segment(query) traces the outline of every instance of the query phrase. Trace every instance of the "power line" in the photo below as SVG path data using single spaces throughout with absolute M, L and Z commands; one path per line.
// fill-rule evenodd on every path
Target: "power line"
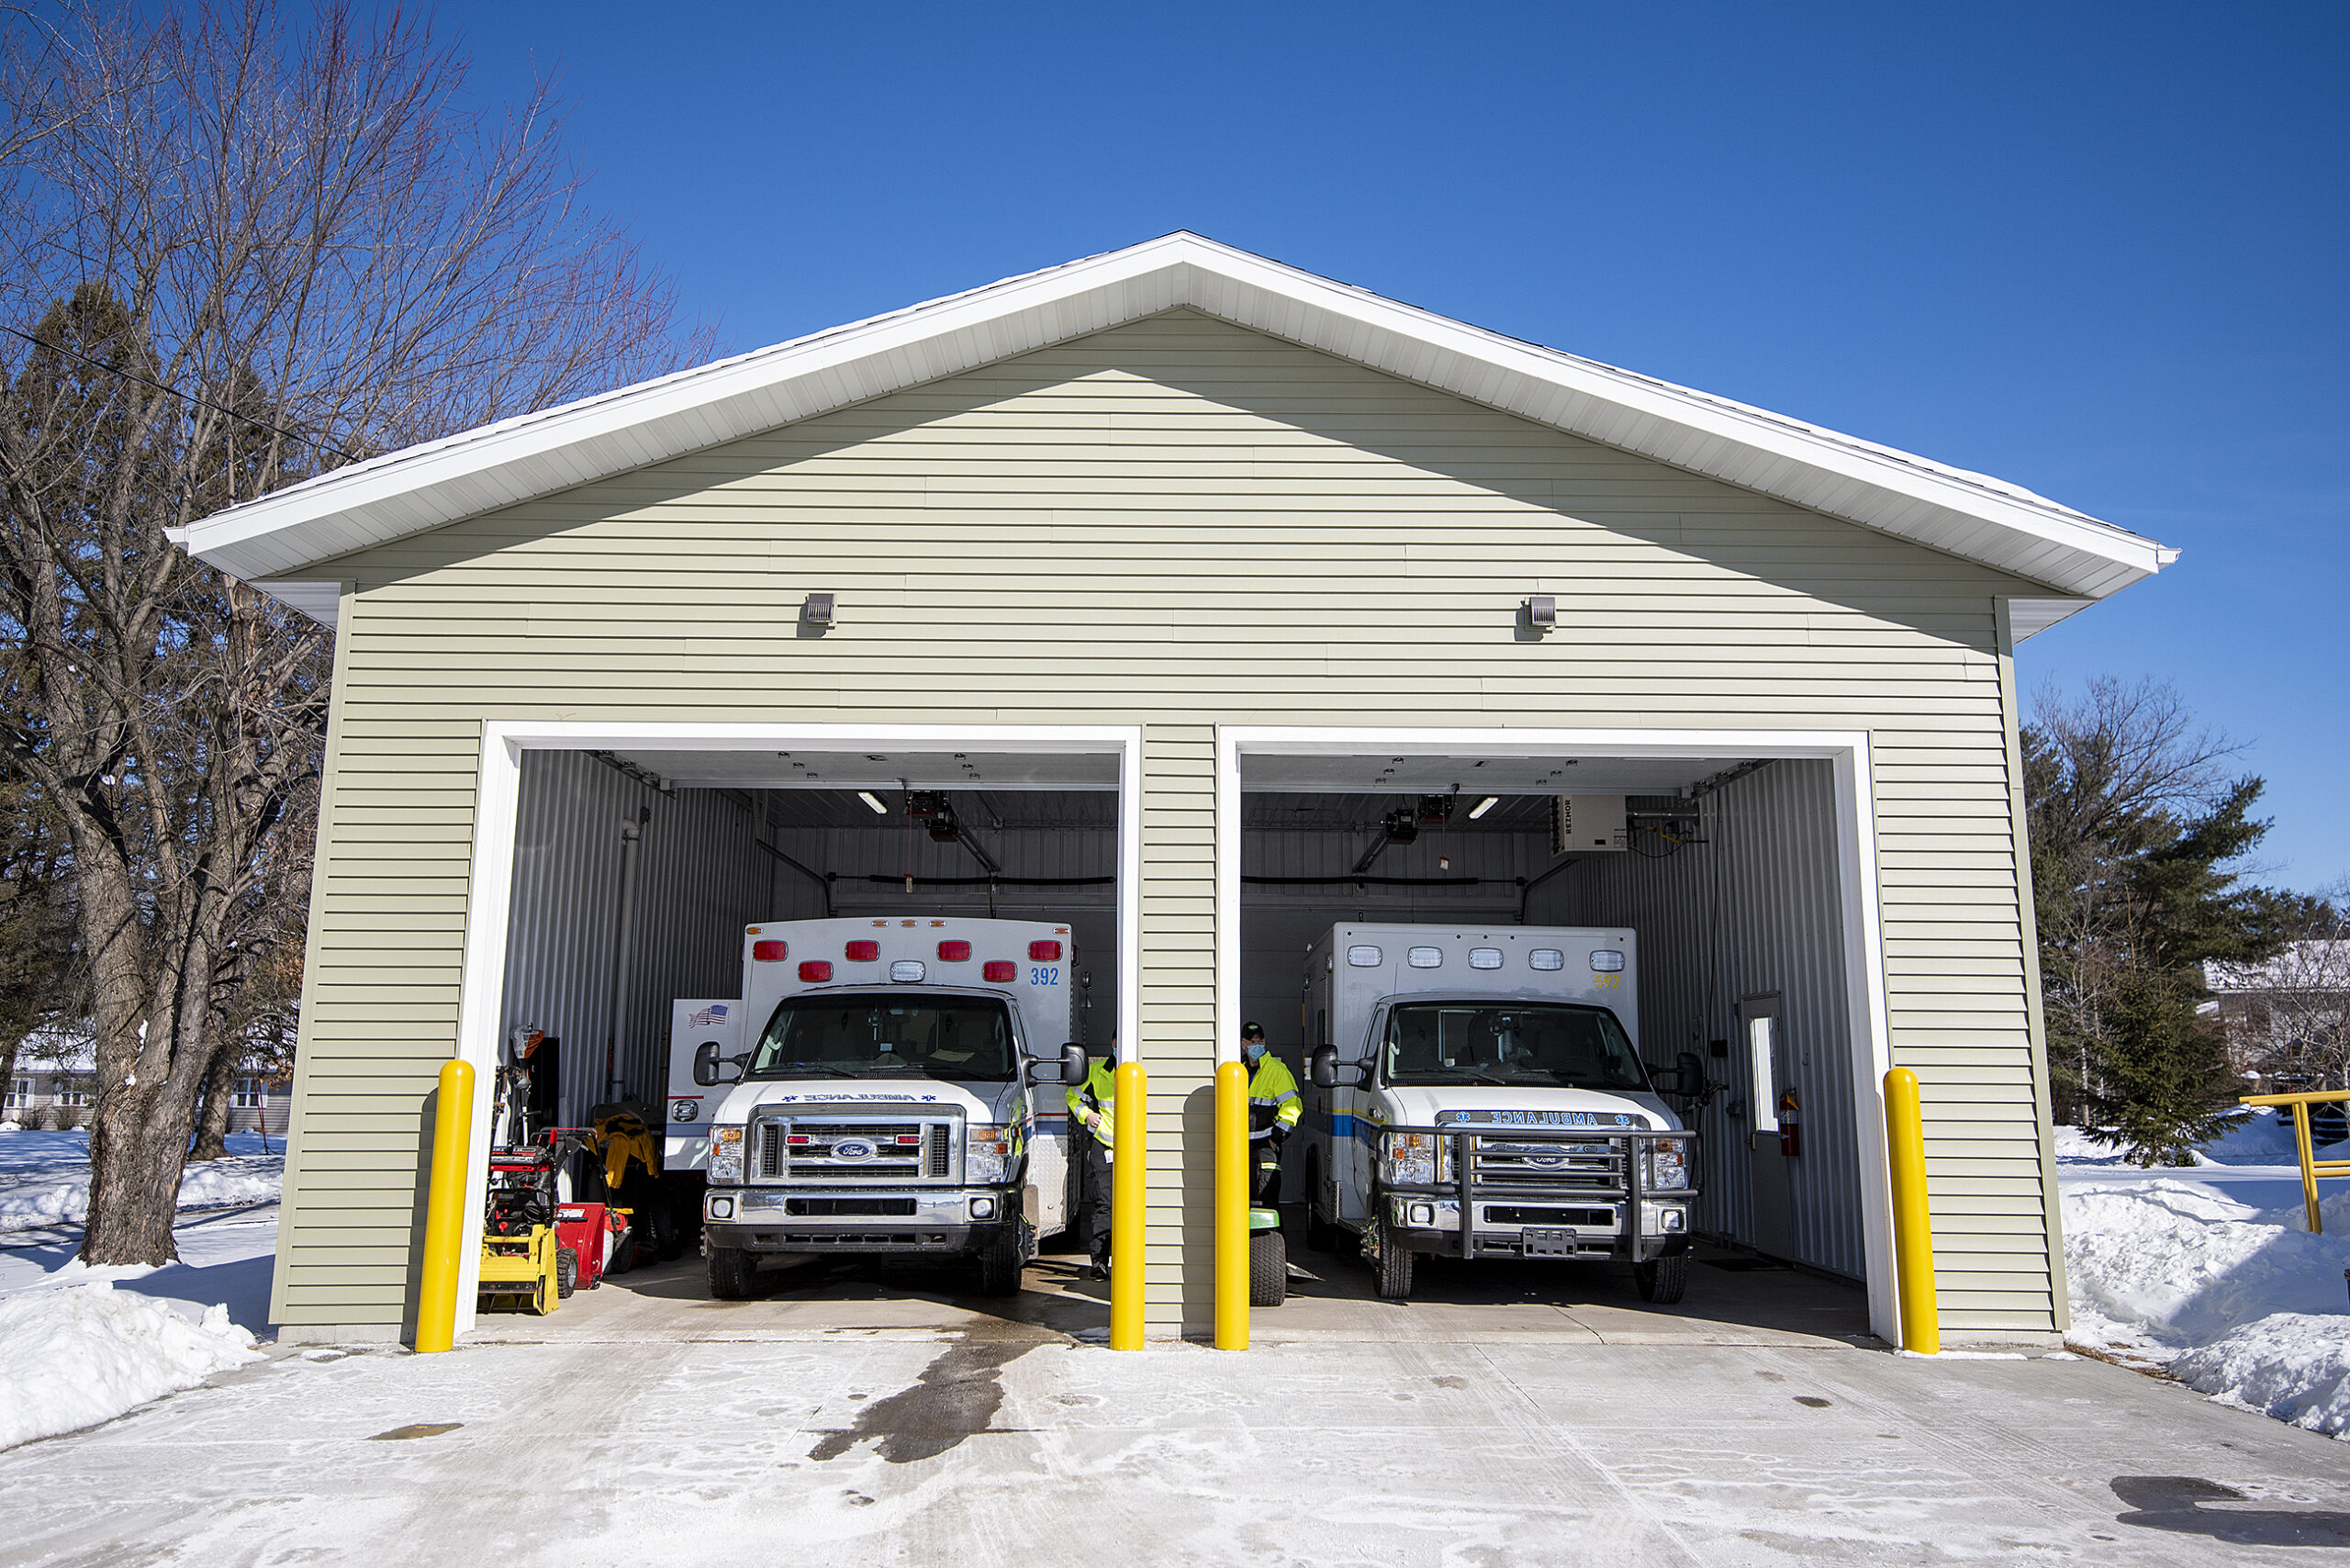
M 353 463 L 359 459 L 320 440 L 243 414 L 206 398 L 185 393 L 62 344 L 51 343 L 13 327 L 0 326 L 0 330 L 31 343 L 70 356 L 102 370 L 262 429 L 267 430 Z

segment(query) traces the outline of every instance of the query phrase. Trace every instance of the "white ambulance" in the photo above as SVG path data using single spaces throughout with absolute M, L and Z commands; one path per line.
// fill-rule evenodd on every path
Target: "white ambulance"
M 1086 1056 L 1074 1038 L 1076 969 L 1068 925 L 961 917 L 787 921 L 746 927 L 741 996 L 674 1002 L 666 1167 L 705 1176 L 701 1210 L 711 1295 L 744 1298 L 762 1254 L 962 1257 L 976 1260 L 983 1294 L 1013 1294 L 1040 1238 L 1065 1228 L 1069 1214 L 1066 1085 L 1083 1080 Z
M 1628 928 L 1460 928 L 1414 924 L 1338 924 L 1309 949 L 1305 980 L 1309 1065 L 1305 1172 L 1309 1243 L 1327 1249 L 1341 1230 L 1358 1234 L 1383 1298 L 1409 1295 L 1415 1258 L 1425 1253 L 1477 1260 L 1610 1258 L 1631 1262 L 1643 1297 L 1664 1304 L 1679 1300 L 1684 1286 L 1696 1175 L 1695 1138 L 1660 1095 L 1698 1092 L 1702 1063 L 1685 1052 L 1673 1070 L 1651 1070 L 1639 1056 L 1636 935 Z

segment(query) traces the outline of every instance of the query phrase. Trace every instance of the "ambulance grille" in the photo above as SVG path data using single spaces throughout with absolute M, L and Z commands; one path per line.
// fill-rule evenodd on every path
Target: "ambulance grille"
M 1517 1136 L 1500 1137 L 1474 1135 L 1470 1138 L 1473 1184 L 1482 1193 L 1516 1189 L 1549 1193 L 1572 1192 L 1615 1193 L 1625 1190 L 1625 1148 L 1615 1140 L 1548 1140 Z
M 952 1181 L 956 1174 L 955 1151 L 960 1141 L 960 1117 L 928 1115 L 916 1118 L 867 1119 L 826 1109 L 819 1114 L 761 1118 L 755 1125 L 753 1181 L 767 1182 L 820 1182 L 835 1186 L 894 1185 Z

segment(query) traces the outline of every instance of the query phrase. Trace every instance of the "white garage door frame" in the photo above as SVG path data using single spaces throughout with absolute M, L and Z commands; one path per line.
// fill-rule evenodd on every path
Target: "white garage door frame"
M 487 720 L 483 724 L 458 1024 L 457 1058 L 475 1068 L 476 1144 L 487 1129 L 500 1029 L 522 756 L 532 750 L 674 751 L 874 750 L 948 754 L 980 750 L 1054 756 L 1115 756 L 1119 766 L 1118 946 L 1121 987 L 1116 1014 L 1123 1039 L 1139 1039 L 1140 857 L 1142 729 L 1136 726 L 914 725 L 742 722 L 719 724 Z M 487 1185 L 487 1160 L 470 1159 L 455 1327 L 460 1334 L 474 1327 L 482 1222 Z
M 1735 729 L 1483 729 L 1225 726 L 1218 731 L 1216 764 L 1216 1014 L 1219 1060 L 1235 1059 L 1240 1003 L 1240 815 L 1243 762 L 1248 756 L 1301 757 L 1374 755 L 1471 757 L 1581 756 L 1639 759 L 1754 758 L 1828 760 L 1833 767 L 1837 803 L 1838 845 L 1854 1097 L 1852 1109 L 1861 1182 L 1862 1223 L 1871 1330 L 1890 1342 L 1899 1342 L 1882 1084 L 1891 1064 L 1869 736 L 1866 731 Z

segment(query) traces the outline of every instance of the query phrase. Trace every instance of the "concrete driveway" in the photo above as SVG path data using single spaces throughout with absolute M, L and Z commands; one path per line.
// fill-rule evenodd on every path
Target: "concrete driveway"
M 2324 1562 L 2350 1543 L 2350 1448 L 2093 1361 L 1919 1361 L 1832 1332 L 1697 1316 L 1674 1337 L 1617 1301 L 1370 1303 L 1332 1269 L 1325 1295 L 1294 1299 L 1297 1327 L 1238 1356 L 1177 1343 L 1124 1355 L 1090 1342 L 1101 1306 L 1067 1260 L 1046 1260 L 1011 1310 L 954 1295 L 954 1278 L 823 1270 L 779 1277 L 765 1299 L 713 1309 L 688 1268 L 631 1276 L 546 1319 L 505 1319 L 487 1341 L 443 1356 L 295 1350 L 90 1431 L 0 1454 L 0 1490 L 18 1500 L 0 1556 L 7 1563 L 284 1562 L 384 1555 L 427 1564 L 730 1563 L 1350 1564 L 1938 1562 L 2275 1563 Z M 1798 1276 L 1774 1311 L 1816 1312 Z

